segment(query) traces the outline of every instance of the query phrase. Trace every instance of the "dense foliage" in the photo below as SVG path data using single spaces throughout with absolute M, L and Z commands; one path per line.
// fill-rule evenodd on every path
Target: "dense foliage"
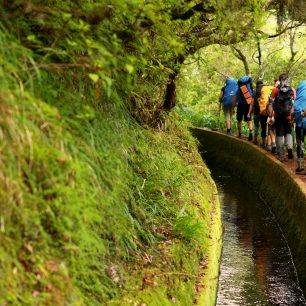
M 112 301 L 113 304 L 170 303 L 175 299 L 183 305 L 192 303 L 200 293 L 204 267 L 208 256 L 209 224 L 213 212 L 212 187 L 208 171 L 201 162 L 193 140 L 175 118 L 163 120 L 163 94 L 161 88 L 165 88 L 169 72 L 158 59 L 166 59 L 176 55 L 178 51 L 168 41 L 172 29 L 160 26 L 170 17 L 167 9 L 164 16 L 149 6 L 143 11 L 142 3 L 117 2 L 111 5 L 101 1 L 98 8 L 89 1 L 76 2 L 46 1 L 4 2 L 2 13 L 0 59 L 1 104 L 0 138 L 1 142 L 0 245 L 0 303 L 15 305 L 36 304 L 51 305 L 76 304 L 97 305 Z M 143 23 L 154 19 L 157 24 L 148 31 Z M 136 123 L 145 125 L 160 126 L 157 130 L 145 129 Z
M 0 107 L 2 116 L 0 120 L 0 304 L 17 305 L 72 305 L 133 304 L 149 303 L 164 305 L 176 302 L 182 305 L 190 305 L 197 300 L 205 284 L 201 283 L 209 250 L 210 221 L 214 213 L 213 186 L 208 171 L 202 163 L 185 125 L 173 114 L 169 113 L 176 103 L 176 80 L 186 59 L 201 48 L 217 43 L 226 45 L 240 42 L 248 37 L 254 37 L 254 32 L 261 24 L 262 11 L 268 8 L 265 1 L 224 1 L 98 0 L 57 1 L 51 0 L 3 0 L 0 6 L 0 80 L 1 84 Z M 277 8 L 279 12 L 286 11 L 286 3 Z M 270 4 L 277 7 L 280 2 L 275 1 Z M 242 21 L 237 25 L 238 16 Z
M 110 1 L 103 0 L 92 2 L 87 0 L 79 1 L 46 1 L 4 1 L 1 17 L 6 27 L 19 39 L 21 44 L 34 51 L 34 62 L 26 58 L 20 60 L 27 66 L 26 70 L 41 69 L 61 72 L 78 68 L 83 70 L 83 77 L 88 77 L 100 88 L 104 89 L 105 98 L 109 98 L 114 91 L 119 91 L 121 97 L 126 97 L 126 105 L 138 120 L 151 125 L 161 120 L 162 110 L 169 110 L 175 105 L 175 78 L 179 71 L 180 66 L 186 57 L 200 48 L 217 42 L 226 43 L 238 41 L 246 37 L 260 19 L 260 9 L 265 1 L 217 1 L 198 2 L 194 1 L 165 1 L 155 0 L 148 3 L 142 0 L 134 1 Z M 236 19 L 237 15 L 244 16 L 246 21 L 237 26 Z M 155 89 L 156 95 L 150 95 Z
M 204 168 L 196 151 L 195 145 L 183 126 L 170 120 L 163 131 L 145 130 L 134 121 L 122 106 L 121 98 L 112 94 L 112 101 L 101 101 L 99 91 L 75 71 L 62 73 L 37 69 L 28 71 L 27 66 L 20 63 L 20 57 L 34 63 L 32 52 L 24 48 L 12 37 L 2 32 L 0 55 L 5 65 L 0 74 L 1 88 L 1 144 L 0 201 L 1 205 L 0 260 L 0 304 L 21 305 L 62 305 L 66 303 L 81 305 L 96 305 L 112 300 L 115 305 L 152 301 L 157 298 L 171 302 L 171 298 L 175 298 L 188 305 L 196 296 L 193 288 L 201 279 L 200 263 L 206 258 L 211 206 L 211 195 L 208 170 Z M 176 273 L 187 274 L 186 282 L 178 283 Z M 11 70 L 25 71 L 24 80 Z
M 195 125 L 217 128 L 224 127 L 224 121 L 219 102 L 220 90 L 224 85 L 225 79 L 229 77 L 237 79 L 244 75 L 251 75 L 253 80 L 254 86 L 258 79 L 262 79 L 265 84 L 273 85 L 275 80 L 282 73 L 286 71 L 289 75 L 291 83 L 295 88 L 301 80 L 305 79 L 306 57 L 306 46 L 305 26 L 299 26 L 291 21 L 289 25 L 295 24 L 294 28 L 285 32 L 277 37 L 272 37 L 276 31 L 277 27 L 276 20 L 271 16 L 267 16 L 266 22 L 259 31 L 266 34 L 259 40 L 252 40 L 244 41 L 234 45 L 226 46 L 215 44 L 199 50 L 194 56 L 189 58 L 181 69 L 181 73 L 178 80 L 178 110 L 184 117 L 189 118 Z M 236 49 L 243 55 L 243 59 L 238 55 Z M 236 121 L 233 120 L 235 130 Z M 222 64 L 219 63 L 222 57 Z

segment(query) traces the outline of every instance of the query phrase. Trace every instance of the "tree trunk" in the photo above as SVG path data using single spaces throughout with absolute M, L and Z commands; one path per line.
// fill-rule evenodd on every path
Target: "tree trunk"
M 177 75 L 179 74 L 181 64 L 183 63 L 185 59 L 185 55 L 179 55 L 175 62 L 177 64 L 176 65 L 171 74 L 169 74 L 166 90 L 165 97 L 163 105 L 163 109 L 167 111 L 170 111 L 176 104 L 176 83 L 175 83 Z
M 169 111 L 176 105 L 176 86 L 175 81 L 177 74 L 175 71 L 174 73 L 170 74 L 168 78 L 168 82 L 167 84 L 165 98 L 164 102 L 163 107 L 164 110 Z
M 245 71 L 246 75 L 250 75 L 250 71 L 247 59 L 245 55 L 244 55 L 240 49 L 234 46 L 232 46 L 232 50 L 233 50 L 237 51 L 232 53 L 239 59 L 240 60 L 241 60 L 244 66 Z

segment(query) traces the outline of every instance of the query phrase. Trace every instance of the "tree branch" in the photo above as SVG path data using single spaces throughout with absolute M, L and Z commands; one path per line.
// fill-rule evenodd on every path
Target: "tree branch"
M 270 35 L 262 31 L 258 31 L 258 33 L 263 34 L 268 36 L 268 38 L 274 38 L 278 37 L 283 34 L 287 31 L 291 29 L 297 28 L 304 24 L 304 20 L 303 22 L 301 22 L 297 24 L 290 26 L 288 25 L 292 23 L 287 24 L 285 28 L 281 31 L 278 33 L 274 34 L 270 34 Z
M 296 29 L 289 31 L 290 45 L 291 56 L 287 66 L 287 71 L 290 71 L 292 65 L 293 65 L 295 58 L 296 54 L 297 56 L 298 51 L 294 51 L 294 45 L 296 33 Z
M 212 6 L 206 7 L 204 4 L 204 2 L 200 2 L 192 7 L 187 11 L 183 13 L 181 13 L 177 11 L 173 11 L 172 14 L 172 20 L 179 20 L 177 19 L 183 20 L 187 20 L 191 18 L 196 12 L 200 12 L 206 14 L 216 13 L 216 9 Z
M 244 66 L 246 75 L 249 75 L 250 73 L 250 71 L 247 59 L 245 55 L 244 55 L 240 49 L 234 46 L 231 46 L 231 49 L 234 50 L 233 53 L 239 60 L 241 60 Z M 237 52 L 234 52 L 235 51 Z
M 302 52 L 301 56 L 294 62 L 293 61 L 291 65 L 288 69 L 288 74 L 294 66 L 298 63 L 303 56 L 306 50 L 306 47 L 305 47 Z M 306 63 L 306 59 L 303 60 L 298 64 L 302 65 L 305 61 Z
M 259 40 L 257 44 L 258 50 L 258 63 L 260 67 L 262 65 L 261 58 L 262 56 L 260 43 Z

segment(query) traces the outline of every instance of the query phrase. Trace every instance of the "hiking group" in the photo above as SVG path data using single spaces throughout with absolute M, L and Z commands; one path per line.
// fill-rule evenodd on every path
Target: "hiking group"
M 256 88 L 253 89 L 252 80 L 250 76 L 243 76 L 238 81 L 230 78 L 227 79 L 224 87 L 222 87 L 220 97 L 220 105 L 223 109 L 226 127 L 228 136 L 232 134 L 232 117 L 235 112 L 235 108 L 237 108 L 236 115 L 238 130 L 238 137 L 242 137 L 242 121 L 247 122 L 249 131 L 248 140 L 252 141 L 268 151 L 275 153 L 280 161 L 284 161 L 287 149 L 287 159 L 293 159 L 293 139 L 292 130 L 295 129 L 296 143 L 297 165 L 296 172 L 300 173 L 304 171 L 304 141 L 306 133 L 306 79 L 300 82 L 296 90 L 289 83 L 288 75 L 283 73 L 274 82 L 274 86 L 264 84 L 262 80 L 256 81 Z M 254 124 L 254 138 L 253 135 L 253 122 Z

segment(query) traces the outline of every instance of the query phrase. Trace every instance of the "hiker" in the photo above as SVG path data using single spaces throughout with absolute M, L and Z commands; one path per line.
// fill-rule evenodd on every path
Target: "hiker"
M 294 102 L 294 108 L 295 124 L 296 122 L 295 129 L 297 145 L 297 165 L 296 172 L 299 173 L 303 171 L 304 169 L 304 141 L 306 133 L 306 80 L 302 80 L 299 84 L 296 91 L 296 98 Z
M 232 122 L 233 106 L 234 106 L 233 102 L 233 98 L 235 95 L 237 91 L 238 85 L 237 86 L 237 81 L 233 79 L 227 78 L 226 81 L 225 85 L 221 90 L 220 97 L 219 102 L 220 100 L 220 108 L 222 104 L 222 107 L 223 111 L 225 120 L 227 135 L 231 135 Z
M 293 101 L 295 97 L 295 91 L 290 85 L 287 74 L 285 72 L 279 76 L 279 85 L 273 89 L 272 94 L 272 98 L 274 99 L 273 106 L 273 111 L 275 120 L 276 140 L 276 148 L 279 160 L 284 161 L 285 154 L 284 151 L 284 137 L 286 138 L 286 142 L 288 150 L 288 159 L 293 159 L 293 152 L 292 150 L 293 146 L 292 131 L 291 116 L 293 112 Z
M 273 154 L 276 153 L 276 145 L 275 126 L 275 121 L 273 109 L 273 101 L 272 97 L 269 97 L 269 102 L 267 106 L 267 113 L 268 115 L 267 119 L 268 131 L 268 136 L 266 148 L 267 151 L 271 151 Z
M 273 90 L 275 91 L 275 88 L 279 85 L 279 81 L 278 79 L 274 79 L 274 87 L 273 89 L 271 94 L 269 98 L 269 102 L 267 106 L 267 112 L 268 118 L 267 117 L 268 130 L 268 134 L 267 145 L 266 147 L 267 151 L 272 151 L 273 154 L 276 153 L 276 145 L 275 126 L 275 120 L 273 110 L 273 97 L 272 99 Z
M 261 146 L 266 149 L 267 127 L 267 120 L 268 118 L 267 107 L 269 103 L 269 98 L 271 94 L 273 88 L 272 86 L 264 85 L 262 81 L 260 79 L 256 84 L 256 91 L 254 97 L 254 101 L 251 105 L 249 113 L 250 114 L 252 109 L 252 105 L 254 105 L 255 106 L 254 111 L 254 119 L 255 117 L 255 113 L 257 114 L 258 118 L 258 125 L 260 122 L 261 132 Z M 256 140 L 256 127 L 254 137 Z
M 256 83 L 256 88 L 253 94 L 253 100 L 251 104 L 250 105 L 248 116 L 249 118 L 251 115 L 253 111 L 254 132 L 254 144 L 258 145 L 258 139 L 260 123 L 260 109 L 258 101 L 258 99 L 260 96 L 260 91 L 263 84 L 263 82 L 262 80 L 258 80 Z
M 242 76 L 238 81 L 238 87 L 234 100 L 234 105 L 238 100 L 237 111 L 237 116 L 236 116 L 238 124 L 238 137 L 241 137 L 242 133 L 242 119 L 244 119 L 244 121 L 248 123 L 249 132 L 248 141 L 252 141 L 253 137 L 252 128 L 252 118 L 251 114 L 249 114 L 250 105 L 253 101 L 252 94 L 253 96 L 252 80 L 250 76 Z

